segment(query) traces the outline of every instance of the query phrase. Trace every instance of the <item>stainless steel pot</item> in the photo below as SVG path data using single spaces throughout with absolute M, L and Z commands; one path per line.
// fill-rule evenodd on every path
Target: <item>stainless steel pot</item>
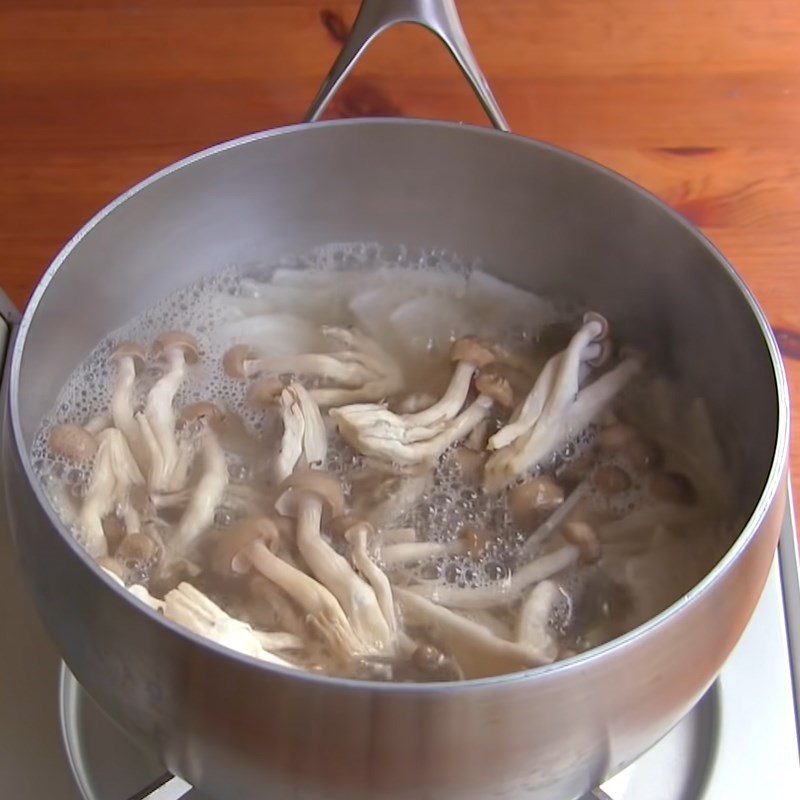
M 327 798 L 575 798 L 634 759 L 674 725 L 709 686 L 742 632 L 763 587 L 777 541 L 784 504 L 789 422 L 787 385 L 774 338 L 754 298 L 724 258 L 690 225 L 636 185 L 596 164 L 543 143 L 496 131 L 440 122 L 387 120 L 354 120 L 288 127 L 225 143 L 170 166 L 122 196 L 92 219 L 59 254 L 39 284 L 15 334 L 9 367 L 3 460 L 9 512 L 22 566 L 45 623 L 70 669 L 107 712 L 174 771 L 215 797 L 240 800 L 262 797 Z M 28 453 L 34 431 L 69 373 L 103 335 L 179 286 L 230 263 L 276 259 L 328 241 L 373 241 L 445 248 L 480 258 L 499 276 L 541 293 L 576 296 L 609 316 L 621 337 L 648 349 L 707 398 L 735 465 L 742 533 L 717 567 L 684 598 L 649 623 L 610 644 L 553 666 L 492 679 L 445 685 L 383 685 L 289 673 L 245 658 L 192 635 L 139 606 L 98 571 L 54 514 L 34 477 Z M 353 59 L 376 32 L 401 18 L 427 24 L 449 43 L 499 126 L 504 122 L 465 46 L 452 2 L 365 3 L 353 36 L 310 113 L 315 116 Z

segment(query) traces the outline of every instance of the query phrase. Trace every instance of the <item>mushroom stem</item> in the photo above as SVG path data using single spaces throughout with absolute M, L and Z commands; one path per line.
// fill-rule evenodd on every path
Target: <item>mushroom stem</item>
M 280 401 L 284 430 L 279 451 L 274 468 L 276 480 L 280 483 L 290 475 L 303 458 L 306 466 L 323 466 L 327 452 L 327 432 L 318 406 L 309 393 L 299 382 L 294 381 L 281 392 Z
M 383 651 L 392 647 L 393 637 L 389 624 L 383 615 L 375 593 L 370 586 L 357 575 L 345 558 L 335 551 L 321 536 L 322 501 L 315 495 L 309 492 L 300 499 L 297 520 L 297 545 L 301 554 L 316 578 L 331 591 L 341 604 L 356 634 L 370 651 Z
M 407 425 L 418 426 L 429 426 L 453 418 L 459 411 L 467 398 L 472 378 L 477 370 L 477 365 L 462 360 L 456 366 L 449 384 L 443 396 L 435 403 L 426 409 L 413 413 L 403 414 L 403 420 Z
M 531 555 L 565 523 L 579 503 L 586 495 L 590 488 L 590 481 L 586 480 L 575 488 L 541 525 L 534 530 L 520 550 L 521 555 Z
M 110 403 L 110 411 L 114 426 L 120 430 L 126 438 L 138 465 L 143 473 L 147 473 L 149 466 L 149 453 L 140 428 L 135 418 L 134 399 L 134 388 L 137 369 L 137 363 L 144 363 L 144 354 L 135 345 L 124 343 L 117 350 L 114 356 L 117 366 L 117 379 Z
M 545 663 L 551 663 L 557 657 L 558 651 L 557 642 L 549 623 L 551 616 L 562 598 L 562 594 L 555 582 L 548 580 L 543 580 L 534 587 L 523 602 L 518 613 L 517 624 L 517 640 L 521 643 L 533 648 L 538 652 Z
M 165 617 L 182 625 L 197 634 L 243 654 L 281 666 L 296 669 L 295 665 L 268 651 L 262 646 L 259 634 L 248 624 L 232 617 L 202 593 L 190 584 L 183 582 L 165 595 L 163 610 Z
M 454 655 L 466 678 L 478 678 L 513 672 L 548 663 L 536 649 L 525 644 L 507 641 L 493 634 L 483 626 L 456 613 L 434 603 L 408 590 L 396 588 L 395 593 L 405 618 L 409 623 L 430 626 L 436 630 L 446 649 Z
M 130 488 L 134 485 L 143 483 L 143 478 L 122 433 L 114 428 L 109 428 L 97 435 L 98 445 L 94 466 L 81 507 L 77 516 L 76 524 L 85 541 L 87 551 L 96 558 L 107 554 L 107 544 L 103 530 L 102 521 L 105 516 L 114 511 L 117 505 L 127 505 Z
M 457 540 L 448 543 L 426 541 L 420 542 L 400 543 L 388 545 L 381 548 L 380 553 L 381 562 L 388 568 L 393 568 L 414 563 L 435 557 L 464 553 L 466 548 L 464 542 Z
M 475 609 L 485 609 L 508 604 L 518 598 L 528 587 L 554 575 L 577 562 L 582 554 L 578 546 L 567 544 L 552 552 L 535 559 L 517 570 L 509 579 L 487 587 L 471 588 L 462 588 L 427 582 L 410 587 L 409 591 L 447 606 L 466 610 Z
M 355 566 L 369 583 L 375 593 L 380 609 L 383 614 L 392 636 L 396 636 L 398 632 L 398 625 L 395 612 L 391 584 L 387 576 L 370 557 L 367 547 L 367 536 L 373 527 L 367 523 L 357 523 L 344 534 L 352 549 L 352 559 Z
M 202 436 L 201 450 L 203 471 L 195 489 L 191 494 L 188 504 L 169 541 L 172 556 L 182 556 L 188 553 L 198 536 L 212 524 L 216 509 L 222 502 L 228 482 L 228 475 L 225 454 L 211 428 L 206 426 Z
M 324 639 L 339 657 L 349 661 L 360 652 L 361 646 L 341 606 L 332 593 L 315 579 L 285 562 L 271 551 L 263 541 L 255 541 L 241 554 L 255 569 L 282 589 L 307 613 L 309 623 L 318 635 Z
M 641 362 L 634 357 L 624 361 L 585 388 L 580 390 L 572 401 L 565 405 L 558 400 L 565 395 L 554 385 L 551 396 L 531 429 L 509 445 L 492 453 L 486 465 L 484 486 L 491 491 L 497 491 L 510 484 L 513 480 L 550 455 L 559 447 L 586 428 L 641 368 Z

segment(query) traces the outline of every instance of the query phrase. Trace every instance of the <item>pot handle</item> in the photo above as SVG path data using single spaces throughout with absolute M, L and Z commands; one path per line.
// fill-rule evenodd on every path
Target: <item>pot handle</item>
M 510 129 L 476 60 L 463 29 L 454 0 L 362 0 L 356 19 L 339 55 L 320 88 L 303 121 L 310 122 L 318 119 L 348 74 L 373 40 L 386 30 L 400 23 L 413 23 L 426 28 L 438 37 L 447 48 L 468 81 L 495 128 L 506 132 Z
M 6 358 L 12 341 L 12 336 L 13 330 L 19 320 L 20 315 L 17 309 L 4 292 L 0 288 L 0 376 L 4 379 L 6 368 L 8 362 Z

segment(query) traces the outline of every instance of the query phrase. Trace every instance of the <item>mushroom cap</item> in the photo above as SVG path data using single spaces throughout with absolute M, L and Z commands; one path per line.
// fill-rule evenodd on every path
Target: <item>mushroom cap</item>
M 182 350 L 187 363 L 196 363 L 199 358 L 199 346 L 195 338 L 186 332 L 177 330 L 164 333 L 155 340 L 153 347 L 153 352 L 156 358 L 161 358 L 170 350 L 178 348 Z
M 144 368 L 146 361 L 146 355 L 144 349 L 136 342 L 126 340 L 119 343 L 111 357 L 113 361 L 117 362 L 122 358 L 128 357 L 133 360 L 135 373 Z
M 565 495 L 563 488 L 552 478 L 546 475 L 540 475 L 513 487 L 509 492 L 509 505 L 514 519 L 520 522 L 527 522 L 539 512 L 551 512 L 563 503 Z
M 595 368 L 605 365 L 611 358 L 614 350 L 612 341 L 607 337 L 596 342 L 600 347 L 600 351 L 596 357 L 586 360 L 586 364 Z
M 256 359 L 257 355 L 253 348 L 245 344 L 240 344 L 232 347 L 224 354 L 222 363 L 225 373 L 232 378 L 243 379 L 249 377 L 245 367 L 245 361 Z
M 307 469 L 294 472 L 284 480 L 278 489 L 278 495 L 274 506 L 281 515 L 294 517 L 298 515 L 300 502 L 303 497 L 310 493 L 318 497 L 323 503 L 329 517 L 337 517 L 343 514 L 345 505 L 343 492 L 339 480 L 331 473 L 321 470 L 313 470 Z
M 115 552 L 115 558 L 120 562 L 124 564 L 131 562 L 138 564 L 148 564 L 156 560 L 159 554 L 159 548 L 156 542 L 150 537 L 144 533 L 136 532 L 127 535 L 121 540 Z
M 491 397 L 495 402 L 504 407 L 508 407 L 512 406 L 514 401 L 513 390 L 509 381 L 501 375 L 493 372 L 481 372 L 474 380 L 475 386 L 479 393 Z
M 603 494 L 612 495 L 626 491 L 632 487 L 632 481 L 630 476 L 623 468 L 613 464 L 605 464 L 597 467 L 592 476 L 592 484 L 594 488 Z
M 276 375 L 270 375 L 258 381 L 250 386 L 247 392 L 246 397 L 248 404 L 257 408 L 261 408 L 276 402 L 279 398 L 281 393 L 285 387 L 283 381 Z M 228 355 L 226 352 L 226 359 Z
M 274 522 L 269 517 L 253 517 L 242 519 L 220 533 L 219 538 L 211 558 L 212 567 L 216 572 L 225 575 L 246 573 L 251 568 L 246 558 L 240 558 L 242 552 L 255 541 L 262 540 L 269 546 L 279 539 L 279 532 Z
M 602 315 L 594 311 L 588 311 L 583 315 L 582 322 L 585 325 L 591 322 L 597 322 L 600 324 L 601 328 L 600 334 L 594 338 L 594 341 L 599 342 L 609 337 L 610 327 L 608 320 Z
M 184 406 L 180 412 L 180 417 L 183 422 L 188 423 L 193 423 L 202 420 L 207 420 L 213 428 L 223 421 L 225 414 L 217 405 L 209 401 L 200 401 Z
M 95 455 L 98 446 L 94 437 L 80 426 L 73 424 L 63 424 L 55 426 L 51 431 L 49 438 L 49 446 L 52 452 L 63 457 L 72 462 L 78 463 L 90 460 Z
M 569 543 L 575 546 L 579 549 L 582 561 L 589 564 L 597 562 L 600 558 L 602 553 L 598 538 L 592 527 L 586 523 L 582 522 L 570 522 L 565 525 L 563 531 L 563 538 Z
M 463 361 L 474 365 L 479 368 L 485 367 L 496 360 L 496 355 L 487 345 L 475 337 L 467 336 L 455 341 L 451 348 L 450 356 L 452 361 Z

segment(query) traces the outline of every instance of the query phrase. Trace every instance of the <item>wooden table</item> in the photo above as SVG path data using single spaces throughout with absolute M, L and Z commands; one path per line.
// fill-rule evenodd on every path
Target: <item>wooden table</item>
M 514 131 L 556 143 L 608 165 L 648 187 L 708 233 L 746 277 L 779 333 L 795 396 L 800 394 L 800 310 L 795 272 L 800 253 L 800 5 L 795 0 L 461 0 L 460 7 L 468 35 Z M 16 303 L 24 304 L 40 274 L 61 246 L 84 221 L 124 189 L 167 164 L 203 147 L 249 132 L 298 121 L 335 56 L 358 3 L 285 0 L 0 0 L 0 282 Z M 422 29 L 406 28 L 389 32 L 368 54 L 333 105 L 334 116 L 402 114 L 486 124 L 480 108 L 442 48 Z M 795 427 L 794 480 L 800 481 L 799 426 Z

